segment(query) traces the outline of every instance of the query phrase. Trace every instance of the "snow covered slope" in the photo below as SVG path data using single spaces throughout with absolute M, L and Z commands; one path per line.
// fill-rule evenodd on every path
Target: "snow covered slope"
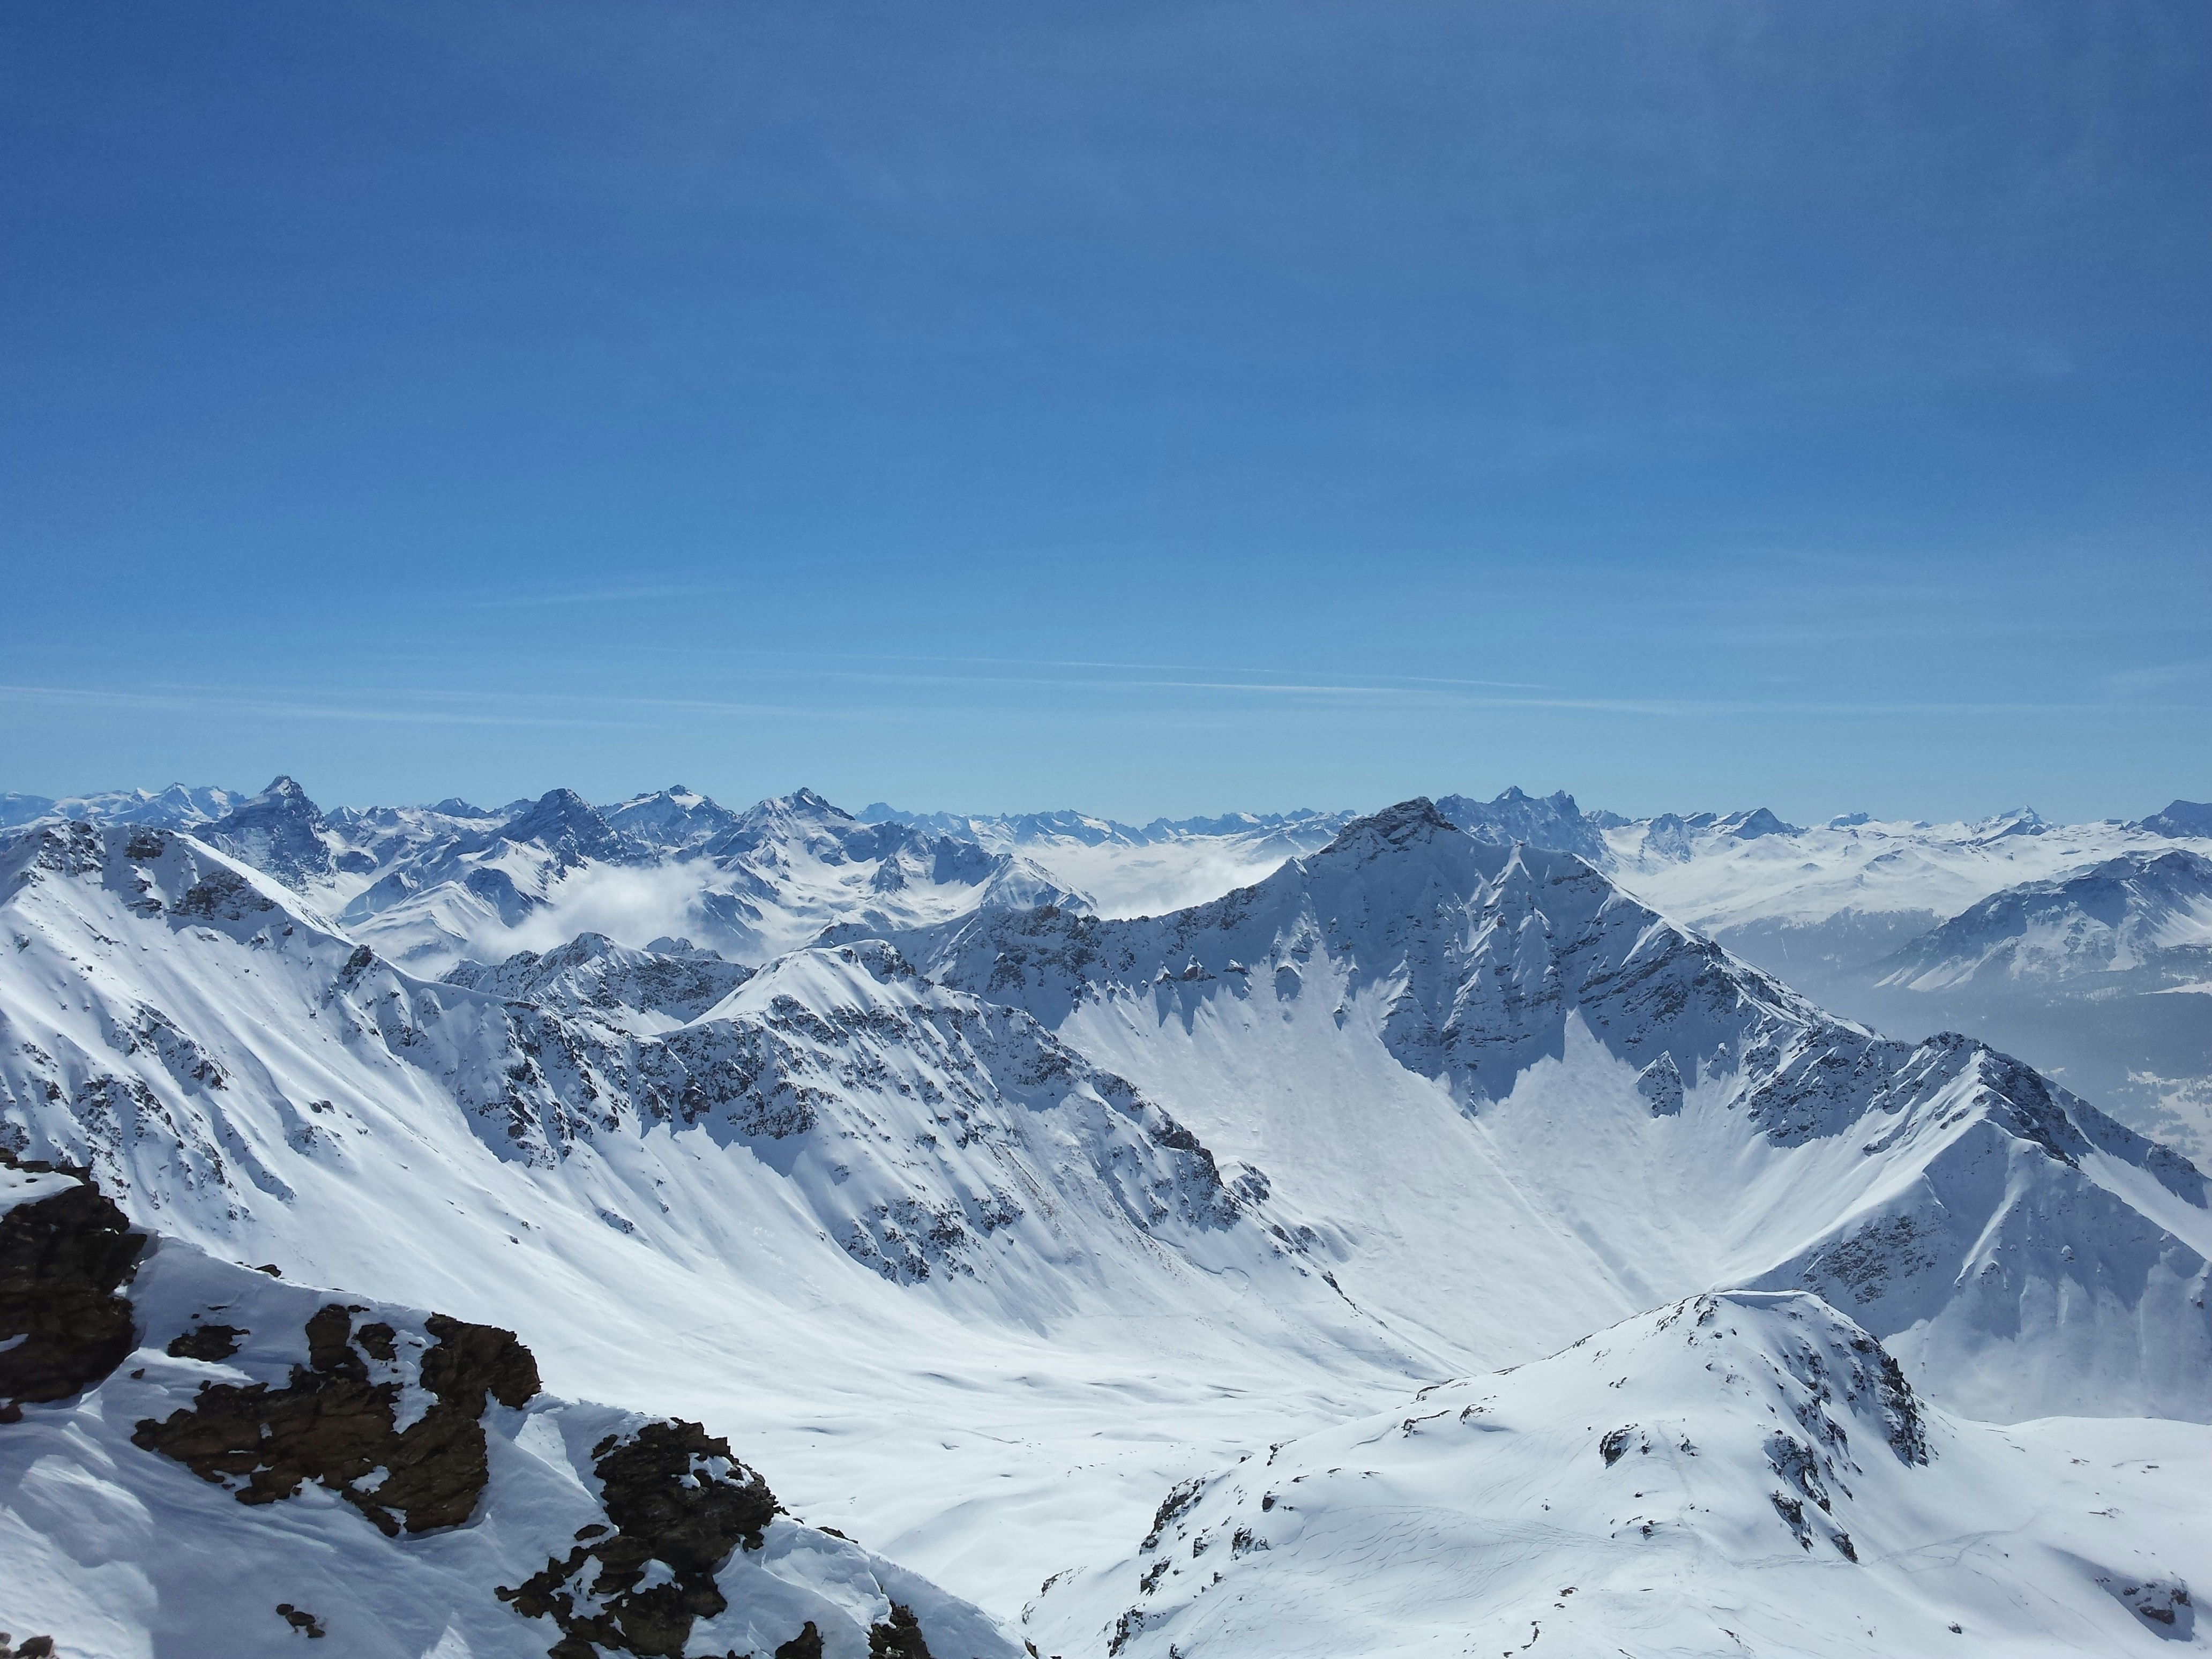
M 696 1424 L 558 1399 L 543 1391 L 534 1357 L 509 1332 L 291 1284 L 207 1255 L 179 1241 L 125 1231 L 124 1216 L 74 1174 L 0 1166 L 0 1624 L 22 1644 L 44 1637 L 67 1659 L 149 1659 L 155 1654 L 275 1655 L 326 1637 L 331 1654 L 384 1659 L 744 1652 L 806 1659 L 921 1654 L 1012 1659 L 1020 1651 L 984 1615 L 906 1570 L 787 1515 L 749 1456 L 742 1422 L 732 1442 Z
M 669 1169 L 711 1158 L 720 1178 L 771 1187 L 803 1226 L 890 1279 L 1027 1276 L 1044 1304 L 1065 1299 L 1067 1276 L 1106 1275 L 1115 1255 L 1153 1258 L 1152 1228 L 1232 1229 L 1266 1185 L 1255 1175 L 1233 1191 L 1205 1149 L 1120 1079 L 1091 1066 L 1025 1015 L 924 982 L 889 946 L 875 942 L 792 953 L 756 975 L 700 955 L 623 952 L 598 939 L 434 982 L 416 979 L 291 907 L 283 889 L 179 834 L 82 827 L 33 833 L 0 866 L 0 908 L 15 947 L 0 969 L 8 1052 L 0 1066 L 6 1134 L 15 1144 L 89 1164 L 125 1204 L 215 1246 L 282 1241 L 311 1254 L 327 1247 L 320 1207 L 300 1202 L 305 1182 L 410 1209 L 436 1206 L 388 1191 L 407 1147 L 429 1146 L 462 1164 L 464 1139 L 497 1159 L 550 1170 L 592 1152 L 596 1213 L 611 1225 L 659 1209 Z
M 86 828 L 41 830 L 8 848 L 0 881 L 0 1137 L 26 1153 L 88 1164 L 135 1218 L 219 1255 L 518 1329 L 565 1392 L 724 1418 L 738 1401 L 808 1508 L 1004 1605 L 1115 1530 L 1200 1449 L 1216 1456 L 1259 1431 L 1327 1420 L 1431 1368 L 1328 1289 L 1318 1244 L 1269 1200 L 1261 1171 L 1224 1163 L 1156 1106 L 1018 1012 L 925 983 L 880 943 L 803 951 L 776 960 L 690 1021 L 595 1000 L 607 983 L 653 987 L 699 969 L 695 958 L 580 949 L 491 971 L 538 1002 L 415 977 L 314 920 L 293 891 L 182 835 Z M 998 1521 L 1011 1510 L 1028 1516 L 1011 1544 Z
M 1329 848 L 1216 903 L 1161 918 L 1116 921 L 1042 911 L 977 917 L 912 945 L 933 975 L 1026 1009 L 1170 1109 L 1218 1152 L 1267 1167 L 1279 1200 L 1344 1248 L 1334 1275 L 1352 1300 L 1386 1323 L 1503 1361 L 1540 1352 L 1630 1311 L 1713 1285 L 1800 1283 L 1821 1289 L 1874 1326 L 1938 1395 L 1973 1413 L 2013 1419 L 2066 1410 L 2212 1417 L 2212 1327 L 2203 1309 L 2212 1234 L 2203 1177 L 2190 1164 L 1994 1051 L 1955 1036 L 1910 1045 L 1834 1019 L 1711 943 L 1665 921 L 1572 856 L 1473 841 L 1419 800 L 1354 823 Z
M 1917 1399 L 1893 1360 L 1866 1332 L 1811 1295 L 1735 1292 L 1698 1297 L 1629 1320 L 1522 1369 L 1431 1387 L 1399 1407 L 1291 1442 L 1173 1489 L 1145 1536 L 1116 1563 L 1057 1579 L 1028 1608 L 1022 1630 L 1038 1651 L 1159 1659 L 1408 1659 L 1468 1654 L 1902 1656 L 2153 1655 L 2201 1642 L 2196 1597 L 2212 1579 L 2212 1431 L 2198 1425 L 2049 1419 L 2005 1430 L 1960 1420 Z
M 2168 970 L 2175 981 L 2212 975 L 2212 860 L 2191 851 L 2126 854 L 2059 877 L 2008 888 L 1967 908 L 1890 957 L 1880 984 L 1923 991 L 1947 990 L 1978 980 L 2053 981 L 2128 973 L 2140 969 Z

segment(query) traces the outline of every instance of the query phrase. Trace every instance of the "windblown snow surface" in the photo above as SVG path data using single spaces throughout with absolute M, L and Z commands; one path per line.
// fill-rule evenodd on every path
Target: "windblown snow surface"
M 67 1653 L 193 1653 L 208 1604 L 182 1565 L 192 1550 L 267 1551 L 270 1595 L 325 1620 L 336 1653 L 547 1651 L 559 1632 L 494 1595 L 479 1624 L 395 1614 L 349 1648 L 328 1608 L 274 1588 L 298 1547 L 366 1588 L 346 1607 L 458 1591 L 402 1562 L 465 1564 L 471 1585 L 554 1554 L 534 1488 L 592 1498 L 600 1425 L 670 1415 L 722 1437 L 793 1511 L 863 1542 L 805 1581 L 842 1575 L 844 1652 L 909 1603 L 938 1656 L 1032 1640 L 1040 1653 L 2154 1651 L 2196 1638 L 2187 1584 L 2212 1583 L 2200 1515 L 2212 1415 L 2203 1176 L 2173 1152 L 1967 1036 L 1894 1041 L 1825 1013 L 1569 853 L 1476 836 L 1409 801 L 1206 903 L 1157 916 L 1103 918 L 1070 889 L 993 850 L 911 826 L 860 823 L 811 796 L 740 815 L 676 790 L 603 812 L 561 793 L 492 814 L 453 801 L 365 829 L 306 816 L 282 789 L 191 829 L 40 823 L 0 848 L 0 1124 L 20 1158 L 77 1167 L 155 1236 L 130 1297 L 138 1352 L 91 1389 L 0 1424 L 0 1507 L 36 1562 L 0 1607 Z M 242 1504 L 130 1438 L 205 1381 L 305 1387 L 320 1374 L 307 1335 L 240 1348 L 246 1378 L 170 1356 L 169 1325 L 326 1285 L 224 1322 L 302 1333 L 330 1303 L 428 1342 L 424 1316 L 514 1332 L 551 1398 L 607 1407 L 492 1406 L 480 1510 L 394 1544 L 358 1501 L 317 1483 L 267 1506 Z M 553 937 L 611 872 L 679 868 L 729 905 L 672 903 Z M 776 1650 L 783 1622 L 704 1626 L 670 1652 Z M 964 1597 L 1001 1622 L 940 1638 L 923 1602 Z

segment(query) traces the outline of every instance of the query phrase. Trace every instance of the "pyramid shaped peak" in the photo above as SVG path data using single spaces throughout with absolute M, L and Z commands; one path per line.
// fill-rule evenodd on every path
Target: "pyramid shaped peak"
M 609 859 L 621 858 L 628 849 L 621 836 L 597 810 L 570 788 L 558 787 L 549 791 L 500 829 L 499 838 L 511 842 L 532 842 L 551 848 L 568 842 L 586 856 Z

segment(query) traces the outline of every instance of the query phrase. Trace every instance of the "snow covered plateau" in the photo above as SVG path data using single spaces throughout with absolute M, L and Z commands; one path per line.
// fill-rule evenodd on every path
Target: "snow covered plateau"
M 330 810 L 283 778 L 258 794 L 203 788 L 0 800 L 0 1652 L 110 1658 L 311 1650 L 331 1655 L 1218 1659 L 1441 1654 L 2151 1654 L 2211 1641 L 2191 1597 L 2212 1585 L 2212 810 L 2183 802 L 2133 824 L 1786 823 L 1764 810 L 1625 820 L 1556 793 L 1127 825 L 1066 811 L 1000 817 L 838 809 L 806 790 L 736 811 L 682 787 L 598 806 L 564 789 L 507 805 Z

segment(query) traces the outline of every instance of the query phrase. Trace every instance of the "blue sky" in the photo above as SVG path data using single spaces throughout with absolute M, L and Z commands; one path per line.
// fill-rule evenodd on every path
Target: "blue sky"
M 808 782 L 837 799 L 988 810 L 1073 805 L 1127 817 L 1554 787 L 1627 812 L 1768 803 L 1786 813 L 1975 814 L 2025 799 L 2057 816 L 2134 815 L 2212 786 L 2212 35 L 2203 3 L 1231 3 L 88 5 L 21 0 L 0 25 L 0 787 L 41 792 L 297 775 L 320 800 L 505 799 L 567 782 L 600 799 L 678 780 L 737 801 Z

